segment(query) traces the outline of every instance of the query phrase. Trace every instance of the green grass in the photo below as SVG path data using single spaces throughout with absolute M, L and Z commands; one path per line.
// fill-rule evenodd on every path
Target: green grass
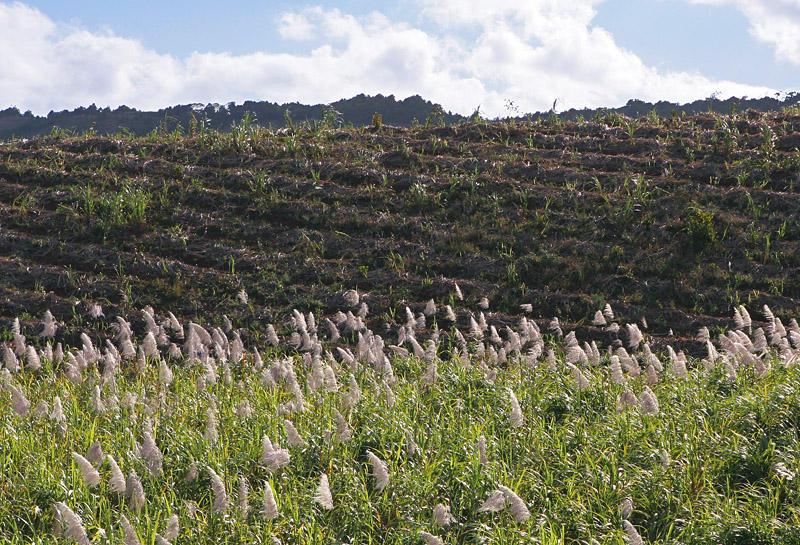
M 229 366 L 218 364 L 218 382 L 199 386 L 205 368 L 195 362 L 169 361 L 175 378 L 168 388 L 158 384 L 158 364 L 151 359 L 143 375 L 123 363 L 114 381 L 103 384 L 93 365 L 77 386 L 68 380 L 60 367 L 46 360 L 41 370 L 6 374 L 3 382 L 19 386 L 34 406 L 61 396 L 68 428 L 62 438 L 50 418 L 15 414 L 7 387 L 0 397 L 0 540 L 8 544 L 64 542 L 52 536 L 52 505 L 61 500 L 80 515 L 93 543 L 122 543 L 121 514 L 130 518 L 143 544 L 153 544 L 167 517 L 177 513 L 182 528 L 176 544 L 269 543 L 272 535 L 284 543 L 375 544 L 422 543 L 421 529 L 438 536 L 446 543 L 626 543 L 618 505 L 629 496 L 635 509 L 628 519 L 648 543 L 799 543 L 800 539 L 800 492 L 792 476 L 800 472 L 800 368 L 768 355 L 769 371 L 759 378 L 749 366 L 740 365 L 737 378 L 730 381 L 721 362 L 708 369 L 698 360 L 690 360 L 690 378 L 678 379 L 665 370 L 652 388 L 660 406 L 659 415 L 645 415 L 636 408 L 619 411 L 616 404 L 623 387 L 610 381 L 606 355 L 597 367 L 583 368 L 591 387 L 580 392 L 561 358 L 551 370 L 544 356 L 532 364 L 515 356 L 502 366 L 471 356 L 468 366 L 446 354 L 443 340 L 437 383 L 427 388 L 419 382 L 429 362 L 393 356 L 395 404 L 390 407 L 381 375 L 365 364 L 353 373 L 345 364 L 336 370 L 339 392 L 310 391 L 311 370 L 298 353 L 260 347 L 267 367 L 290 356 L 307 403 L 304 412 L 283 415 L 279 406 L 293 398 L 284 382 L 271 389 L 251 356 Z M 88 489 L 70 455 L 74 451 L 84 455 L 95 440 L 117 460 L 126 475 L 134 469 L 142 479 L 147 502 L 141 513 L 132 512 L 126 499 L 109 489 L 109 463 L 100 463 L 101 485 Z M 283 418 L 293 421 L 308 446 L 290 448 L 290 464 L 274 473 L 259 464 L 263 435 L 286 447 Z M 509 512 L 479 513 L 478 508 L 500 484 L 510 487 L 525 501 L 532 517 L 517 523 Z M 148 425 L 164 457 L 164 475 L 150 477 L 145 462 L 134 456 L 136 445 Z M 224 478 L 232 506 L 225 514 L 211 514 L 213 498 L 207 465 Z M 390 483 L 383 492 L 376 491 L 366 451 L 371 450 L 389 465 Z M 270 522 L 258 516 L 266 480 L 274 487 L 280 515 Z M 326 512 L 312 500 L 322 472 L 328 474 L 335 508 Z M 94 385 L 101 385 L 103 399 L 118 398 L 119 408 L 98 415 L 90 406 Z M 249 480 L 251 513 L 246 517 L 236 508 L 238 475 Z M 344 413 L 354 434 L 350 442 L 336 442 L 334 408 Z M 510 427 L 508 387 L 517 395 L 525 418 L 523 427 Z M 203 438 L 207 410 L 216 405 L 219 440 L 211 444 Z M 349 413 L 341 406 L 352 376 L 363 391 L 360 402 Z M 438 503 L 449 505 L 456 522 L 444 529 L 435 526 L 432 513 Z M 476 445 L 481 435 L 487 439 L 488 464 L 480 465 Z M 626 387 L 639 396 L 645 387 L 643 375 L 628 379 Z M 236 407 L 246 398 L 254 410 L 251 417 L 236 416 Z M 196 481 L 185 481 L 193 463 L 200 469 Z M 129 408 L 123 401 L 132 395 L 139 401 Z M 493 382 L 486 378 L 490 368 L 498 374 Z M 546 337 L 546 345 L 562 350 Z

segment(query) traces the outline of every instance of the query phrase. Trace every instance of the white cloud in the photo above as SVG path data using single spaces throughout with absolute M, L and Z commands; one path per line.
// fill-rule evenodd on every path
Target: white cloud
M 748 20 L 750 24 L 750 33 L 758 40 L 769 44 L 775 49 L 776 58 L 800 65 L 800 0 L 689 0 L 696 4 L 721 5 L 731 5 L 740 11 Z
M 293 13 L 289 12 L 281 15 L 279 21 L 278 31 L 282 38 L 290 40 L 305 41 L 313 38 L 313 32 L 314 28 L 305 15 L 301 13 Z
M 418 0 L 422 19 L 435 23 L 432 31 L 393 21 L 378 12 L 359 18 L 335 9 L 312 8 L 281 15 L 275 23 L 283 39 L 311 40 L 315 47 L 304 54 L 277 54 L 264 52 L 242 55 L 219 53 L 195 53 L 182 59 L 147 49 L 140 42 L 106 33 L 100 34 L 57 25 L 41 12 L 20 3 L 0 5 L 0 105 L 14 105 L 39 112 L 95 103 L 101 106 L 126 105 L 151 109 L 179 103 L 260 100 L 324 103 L 361 93 L 405 96 L 419 94 L 457 112 L 471 113 L 478 104 L 485 115 L 503 115 L 505 99 L 511 99 L 524 111 L 548 109 L 556 97 L 564 107 L 609 106 L 624 103 L 628 98 L 690 100 L 718 92 L 722 95 L 765 95 L 772 90 L 705 78 L 701 74 L 661 72 L 644 64 L 635 54 L 617 45 L 609 32 L 591 25 L 599 0 L 529 0 L 524 3 L 507 0 L 441 0 L 432 7 L 422 0 Z

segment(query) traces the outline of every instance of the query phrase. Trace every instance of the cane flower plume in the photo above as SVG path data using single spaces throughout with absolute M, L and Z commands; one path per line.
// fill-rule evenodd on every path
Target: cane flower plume
M 216 514 L 224 513 L 229 507 L 228 495 L 226 491 L 225 485 L 222 479 L 211 467 L 207 467 L 207 469 L 211 482 L 213 498 L 212 512 Z
M 521 427 L 524 422 L 524 417 L 520 405 L 516 396 L 511 388 L 508 389 L 510 408 L 508 415 L 509 424 L 513 427 Z
M 143 486 L 139 477 L 135 470 L 131 469 L 126 484 L 126 495 L 129 499 L 131 507 L 134 511 L 140 511 L 144 506 L 146 502 Z
M 478 511 L 479 513 L 486 512 L 498 512 L 504 510 L 506 507 L 506 498 L 504 492 L 498 489 L 492 492 L 488 499 L 479 507 Z
M 285 432 L 287 436 L 287 442 L 290 446 L 295 447 L 305 447 L 307 444 L 305 440 L 301 437 L 298 431 L 292 422 L 288 420 L 284 420 L 283 423 Z
M 273 443 L 267 435 L 264 435 L 262 439 L 262 448 L 261 463 L 271 470 L 275 471 L 288 464 L 290 460 L 290 455 L 288 449 L 281 449 L 277 442 Z
M 68 537 L 80 545 L 91 545 L 80 517 L 63 502 L 57 502 L 54 506 L 57 515 L 58 529 L 59 532 L 63 531 Z
M 623 519 L 622 523 L 622 527 L 628 538 L 628 545 L 643 545 L 643 540 L 641 536 L 634 526 L 626 519 Z
M 155 442 L 150 432 L 145 430 L 143 434 L 143 440 L 141 444 L 137 445 L 138 455 L 146 461 L 148 470 L 150 474 L 156 477 L 160 476 L 163 472 L 163 454 Z
M 249 503 L 249 484 L 246 477 L 240 474 L 239 479 L 238 495 L 237 496 L 239 511 L 245 519 L 250 510 Z
M 451 513 L 450 506 L 439 503 L 435 507 L 433 511 L 433 516 L 435 521 L 439 526 L 443 527 L 447 526 L 455 521 L 455 519 Z
M 118 493 L 122 494 L 126 492 L 126 481 L 124 475 L 116 461 L 110 453 L 107 457 L 111 471 L 111 477 L 109 481 L 109 485 L 112 490 Z
M 13 384 L 9 386 L 12 399 L 12 407 L 15 413 L 21 416 L 27 416 L 31 407 L 31 403 L 25 395 L 22 389 Z
M 525 503 L 514 491 L 507 487 L 499 484 L 498 488 L 503 494 L 509 509 L 517 522 L 524 522 L 530 518 L 530 513 Z
M 213 444 L 217 442 L 219 437 L 218 435 L 216 418 L 214 409 L 210 407 L 207 411 L 207 415 L 204 433 L 204 437 L 207 442 Z
M 272 520 L 278 516 L 278 507 L 275 498 L 273 489 L 269 481 L 266 481 L 264 485 L 264 498 L 261 512 L 261 516 L 268 520 Z
M 428 532 L 421 530 L 420 535 L 423 539 L 426 545 L 444 545 L 444 542 L 438 537 Z
M 658 401 L 655 395 L 649 387 L 645 387 L 640 399 L 641 407 L 642 412 L 647 415 L 658 415 L 660 411 Z
M 333 502 L 327 474 L 322 473 L 320 480 L 314 499 L 316 503 L 320 504 L 323 508 L 328 510 L 333 508 Z
M 101 480 L 99 473 L 86 458 L 76 452 L 72 452 L 72 457 L 78 466 L 85 484 L 89 487 L 97 486 Z
M 120 518 L 121 525 L 123 529 L 124 537 L 123 541 L 124 545 L 142 545 L 140 540 L 135 530 L 131 524 L 128 518 L 123 514 Z
M 367 451 L 367 455 L 371 465 L 372 465 L 372 473 L 375 480 L 375 489 L 382 492 L 389 483 L 389 475 L 386 463 L 371 451 Z

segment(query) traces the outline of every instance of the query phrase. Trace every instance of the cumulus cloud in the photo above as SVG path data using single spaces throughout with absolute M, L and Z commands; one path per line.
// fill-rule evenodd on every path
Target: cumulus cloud
M 752 36 L 758 40 L 771 45 L 775 49 L 776 58 L 800 65 L 800 0 L 690 0 L 693 4 L 728 5 L 735 7 L 748 19 Z
M 301 13 L 296 13 L 288 12 L 281 15 L 279 19 L 278 31 L 282 38 L 290 40 L 304 41 L 312 39 L 314 27 L 309 21 L 305 14 Z
M 308 51 L 301 54 L 254 53 L 243 55 L 220 53 L 195 53 L 181 59 L 147 49 L 140 42 L 108 33 L 101 34 L 59 26 L 38 10 L 21 3 L 0 4 L 0 56 L 0 105 L 13 105 L 39 113 L 93 103 L 113 107 L 120 104 L 149 109 L 179 103 L 260 100 L 324 103 L 361 93 L 391 93 L 401 97 L 419 94 L 459 113 L 471 113 L 479 104 L 483 113 L 493 116 L 505 114 L 504 102 L 510 98 L 523 111 L 547 110 L 555 98 L 566 107 L 617 105 L 630 98 L 685 101 L 712 95 L 768 95 L 770 89 L 708 79 L 698 73 L 662 72 L 646 65 L 634 53 L 619 46 L 609 32 L 592 24 L 598 0 L 530 0 L 524 3 L 508 0 L 442 0 L 434 4 L 418 0 L 422 25 L 393 21 L 377 11 L 359 18 L 336 9 L 311 8 L 280 14 L 275 25 L 282 38 L 310 42 Z

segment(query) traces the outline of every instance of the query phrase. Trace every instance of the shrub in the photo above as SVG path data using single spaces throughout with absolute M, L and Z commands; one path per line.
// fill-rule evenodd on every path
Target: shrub
M 684 217 L 684 229 L 687 234 L 692 245 L 696 248 L 701 248 L 717 240 L 716 230 L 714 224 L 714 214 L 710 211 L 695 207 L 690 207 Z

